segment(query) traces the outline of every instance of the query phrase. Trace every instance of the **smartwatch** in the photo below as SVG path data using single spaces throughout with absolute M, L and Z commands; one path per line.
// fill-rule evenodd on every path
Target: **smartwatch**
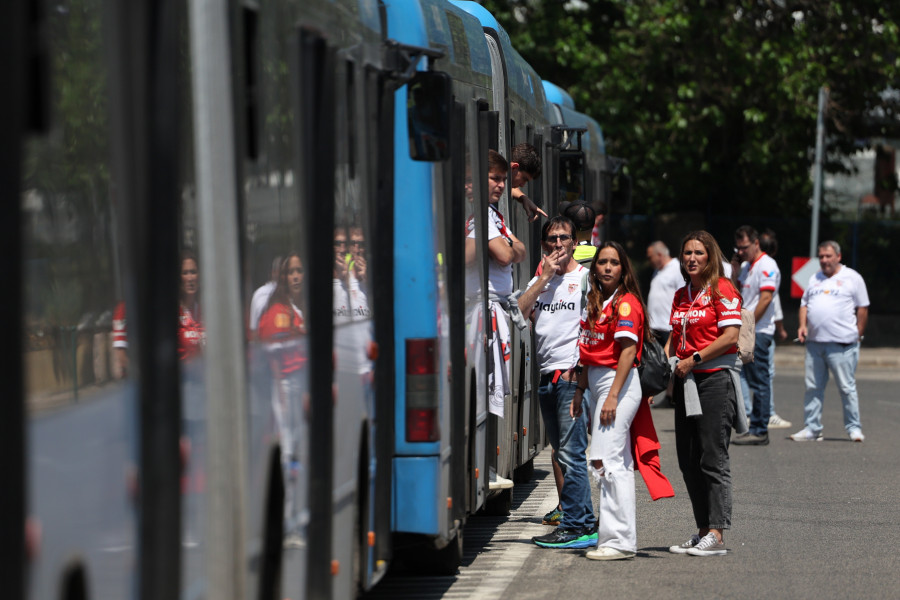
M 699 352 L 694 352 L 693 355 L 693 360 L 695 364 L 698 364 L 702 362 L 702 358 Z

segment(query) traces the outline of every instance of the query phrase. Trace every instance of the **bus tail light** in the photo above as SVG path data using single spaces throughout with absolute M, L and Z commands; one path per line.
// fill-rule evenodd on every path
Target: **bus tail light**
M 438 389 L 437 357 L 436 352 L 437 342 L 435 338 L 406 339 L 406 441 L 411 442 L 432 442 L 440 439 Z

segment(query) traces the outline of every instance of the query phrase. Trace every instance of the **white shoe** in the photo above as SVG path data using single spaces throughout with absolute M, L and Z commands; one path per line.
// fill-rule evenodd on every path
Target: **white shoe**
M 632 559 L 636 553 L 634 552 L 620 550 L 604 546 L 599 546 L 594 549 L 590 550 L 585 553 L 586 558 L 593 560 L 613 560 Z
M 770 417 L 768 424 L 768 429 L 786 429 L 791 427 L 792 423 L 776 414 L 773 413 Z
M 794 441 L 800 442 L 813 441 L 823 441 L 823 436 L 821 432 L 816 433 L 806 427 L 789 437 Z
M 677 554 L 687 554 L 689 549 L 694 547 L 699 543 L 701 538 L 698 534 L 693 534 L 688 540 L 683 543 L 678 545 L 674 545 L 669 547 L 669 552 Z
M 854 429 L 849 432 L 850 439 L 854 442 L 864 442 L 865 437 L 860 429 Z
M 724 545 L 724 541 L 720 541 L 712 531 L 711 531 L 703 537 L 697 545 L 687 550 L 687 554 L 694 556 L 706 556 L 725 555 L 727 552 Z
M 489 490 L 499 490 L 514 488 L 514 482 L 511 480 L 498 475 L 495 470 L 491 469 L 489 473 Z

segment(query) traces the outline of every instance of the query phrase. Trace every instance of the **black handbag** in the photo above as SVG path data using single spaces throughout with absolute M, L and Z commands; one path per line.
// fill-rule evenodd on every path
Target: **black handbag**
M 654 396 L 667 389 L 672 374 L 672 370 L 662 346 L 651 336 L 646 336 L 643 343 L 642 356 L 638 369 L 643 396 Z

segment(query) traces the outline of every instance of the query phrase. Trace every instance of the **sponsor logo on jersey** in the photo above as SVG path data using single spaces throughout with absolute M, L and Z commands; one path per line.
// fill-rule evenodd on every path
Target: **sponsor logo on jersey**
M 763 276 L 767 278 L 772 277 L 775 275 L 775 271 L 765 271 L 763 270 L 762 272 Z
M 634 322 L 630 320 L 624 320 L 624 319 L 619 321 L 619 325 L 623 327 L 633 328 L 634 326 Z
M 706 316 L 706 309 L 693 309 L 688 312 L 684 311 L 676 311 L 673 315 L 673 319 L 681 319 L 687 316 L 693 318 L 702 318 Z
M 626 317 L 631 314 L 631 307 L 629 303 L 623 302 L 619 308 L 619 316 Z
M 575 302 L 566 302 L 559 300 L 551 303 L 543 303 L 539 301 L 536 304 L 537 310 L 544 311 L 551 313 L 554 313 L 559 310 L 575 310 Z
M 278 313 L 275 317 L 274 323 L 276 328 L 285 329 L 290 327 L 290 320 L 289 316 L 283 313 Z
M 723 297 L 721 301 L 724 306 L 730 310 L 733 310 L 737 307 L 739 300 L 738 298 L 734 298 L 729 300 Z

